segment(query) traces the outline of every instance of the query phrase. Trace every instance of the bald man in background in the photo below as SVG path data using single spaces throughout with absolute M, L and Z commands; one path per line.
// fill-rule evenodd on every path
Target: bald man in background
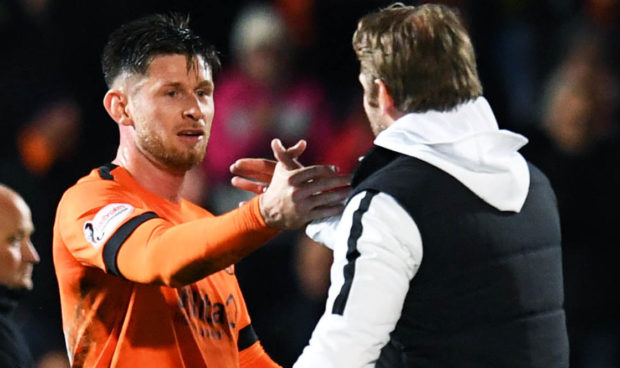
M 20 195 L 0 183 L 0 368 L 19 368 L 34 367 L 34 363 L 25 340 L 17 326 L 10 318 L 11 314 L 17 306 L 19 300 L 33 287 L 32 278 L 33 265 L 39 262 L 39 257 L 30 240 L 34 228 L 29 207 Z

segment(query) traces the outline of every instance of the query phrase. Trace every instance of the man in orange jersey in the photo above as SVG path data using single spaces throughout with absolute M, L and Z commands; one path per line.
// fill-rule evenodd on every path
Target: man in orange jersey
M 128 23 L 111 34 L 102 56 L 103 70 L 109 89 L 103 100 L 106 111 L 119 126 L 120 144 L 115 160 L 94 170 L 66 191 L 59 203 L 54 230 L 54 260 L 60 291 L 64 332 L 72 367 L 277 367 L 264 351 L 254 332 L 232 265 L 267 241 L 281 229 L 300 227 L 312 220 L 336 214 L 342 210 L 341 202 L 348 194 L 348 177 L 338 175 L 328 166 L 313 166 L 291 170 L 279 164 L 263 193 L 237 209 L 218 217 L 179 197 L 187 171 L 203 160 L 213 117 L 213 74 L 219 65 L 216 54 L 187 28 L 187 20 L 176 16 L 154 15 Z M 306 149 L 303 140 L 287 150 L 274 140 L 274 155 L 297 157 Z

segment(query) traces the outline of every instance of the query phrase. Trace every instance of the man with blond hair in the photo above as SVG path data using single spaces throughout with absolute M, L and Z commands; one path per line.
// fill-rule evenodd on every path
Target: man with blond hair
M 490 105 L 483 96 L 471 41 L 455 9 L 443 5 L 429 4 L 415 7 L 397 4 L 361 18 L 352 43 L 361 65 L 359 79 L 364 91 L 364 108 L 377 139 L 357 168 L 352 181 L 353 190 L 342 216 L 308 226 L 307 235 L 335 250 L 326 310 L 294 368 L 379 367 L 385 368 L 492 367 L 568 367 L 568 345 L 564 312 L 559 220 L 555 197 L 547 178 L 517 152 L 528 140 L 517 134 L 499 129 Z

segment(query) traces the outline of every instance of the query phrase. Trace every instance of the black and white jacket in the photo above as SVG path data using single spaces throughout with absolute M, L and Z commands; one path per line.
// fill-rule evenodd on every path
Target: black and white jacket
M 414 168 L 404 172 L 404 177 L 394 174 L 372 179 L 378 186 L 354 179 L 354 193 L 341 216 L 308 225 L 307 235 L 334 250 L 334 262 L 331 269 L 331 283 L 325 312 L 315 329 L 309 344 L 295 364 L 295 368 L 316 367 L 395 367 L 428 366 L 416 357 L 436 354 L 433 349 L 443 349 L 442 357 L 426 361 L 429 367 L 451 366 L 501 366 L 492 357 L 487 365 L 470 357 L 467 363 L 450 361 L 449 349 L 461 350 L 461 357 L 467 357 L 468 341 L 495 337 L 472 335 L 450 345 L 443 341 L 456 341 L 447 333 L 416 334 L 416 329 L 436 330 L 441 323 L 424 325 L 423 320 L 431 321 L 468 312 L 479 301 L 464 299 L 462 310 L 435 311 L 431 308 L 447 308 L 431 302 L 416 304 L 416 293 L 424 299 L 435 292 L 432 278 L 458 278 L 453 290 L 443 290 L 449 298 L 450 292 L 461 293 L 468 283 L 467 269 L 472 266 L 468 256 L 485 257 L 477 248 L 450 250 L 464 240 L 457 237 L 442 237 L 448 244 L 439 243 L 432 233 L 460 231 L 464 229 L 435 228 L 414 207 L 423 207 L 432 200 L 431 206 L 447 204 L 441 195 L 431 198 L 419 198 L 432 194 L 415 178 L 405 176 L 422 172 L 438 179 L 431 182 L 449 189 L 467 200 L 445 199 L 451 203 L 472 202 L 453 212 L 459 216 L 480 209 L 499 219 L 505 214 L 519 214 L 525 205 L 525 214 L 511 221 L 518 224 L 544 222 L 546 237 L 515 234 L 509 242 L 516 244 L 522 239 L 533 245 L 523 260 L 514 260 L 515 249 L 499 247 L 497 258 L 489 258 L 489 263 L 506 261 L 511 267 L 525 269 L 519 262 L 544 262 L 539 278 L 517 288 L 536 289 L 535 284 L 552 274 L 543 302 L 517 302 L 514 314 L 529 313 L 532 307 L 536 315 L 553 310 L 551 335 L 541 337 L 541 341 L 557 341 L 557 352 L 553 349 L 550 358 L 544 357 L 539 364 L 565 365 L 567 346 L 564 318 L 557 211 L 551 207 L 545 221 L 532 218 L 540 210 L 525 202 L 538 202 L 538 195 L 529 199 L 531 169 L 536 182 L 541 182 L 543 202 L 553 204 L 555 199 L 545 176 L 529 165 L 517 150 L 528 142 L 523 136 L 504 130 L 499 130 L 491 108 L 485 99 L 481 97 L 449 112 L 431 112 L 405 115 L 376 137 L 375 147 L 360 164 L 362 170 L 365 161 L 376 160 L 381 151 L 392 153 Z M 503 292 L 500 287 L 486 299 L 481 298 L 479 307 L 495 309 L 488 316 L 501 315 L 503 306 L 496 299 L 513 297 Z M 397 185 L 392 193 L 380 184 L 382 180 L 411 181 L 412 193 L 404 193 L 410 187 Z M 511 359 L 515 366 L 535 367 L 539 365 L 519 365 L 514 359 L 532 360 L 530 356 L 512 357 L 500 347 L 495 354 Z M 470 354 L 486 360 L 484 347 L 472 347 Z M 437 266 L 442 262 L 450 262 L 463 270 L 457 272 Z M 411 340 L 424 339 L 435 347 L 426 350 Z M 492 236 L 482 235 L 474 241 L 488 242 Z M 442 258 L 435 253 L 446 251 L 451 254 Z M 389 349 L 396 350 L 398 357 L 390 356 Z M 432 245 L 433 249 L 426 249 L 424 240 Z M 486 323 L 483 313 L 478 324 Z M 510 231 L 510 225 L 497 231 Z M 551 254 L 545 251 L 551 242 Z M 390 358 L 400 361 L 386 363 Z M 504 346 L 513 343 L 505 340 Z M 472 276 L 472 288 L 476 287 Z

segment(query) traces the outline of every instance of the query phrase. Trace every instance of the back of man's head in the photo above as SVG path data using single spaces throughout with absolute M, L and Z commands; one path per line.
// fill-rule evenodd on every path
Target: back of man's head
M 155 56 L 175 54 L 187 55 L 188 59 L 188 68 L 192 67 L 192 58 L 201 57 L 211 70 L 213 75 L 220 69 L 220 62 L 216 52 L 211 46 L 205 44 L 189 27 L 189 17 L 176 14 L 167 15 L 155 14 L 132 21 L 123 25 L 110 34 L 108 41 L 104 48 L 101 60 L 104 78 L 110 89 L 117 77 L 124 73 L 146 75 L 151 62 Z
M 367 15 L 360 20 L 353 38 L 353 47 L 361 64 L 361 72 L 367 74 L 372 80 L 379 79 L 384 82 L 393 98 L 396 108 L 402 112 L 422 112 L 430 110 L 447 111 L 459 104 L 480 96 L 483 92 L 478 75 L 474 51 L 468 34 L 456 10 L 441 4 L 426 4 L 419 6 L 405 6 L 399 3 L 374 13 Z

